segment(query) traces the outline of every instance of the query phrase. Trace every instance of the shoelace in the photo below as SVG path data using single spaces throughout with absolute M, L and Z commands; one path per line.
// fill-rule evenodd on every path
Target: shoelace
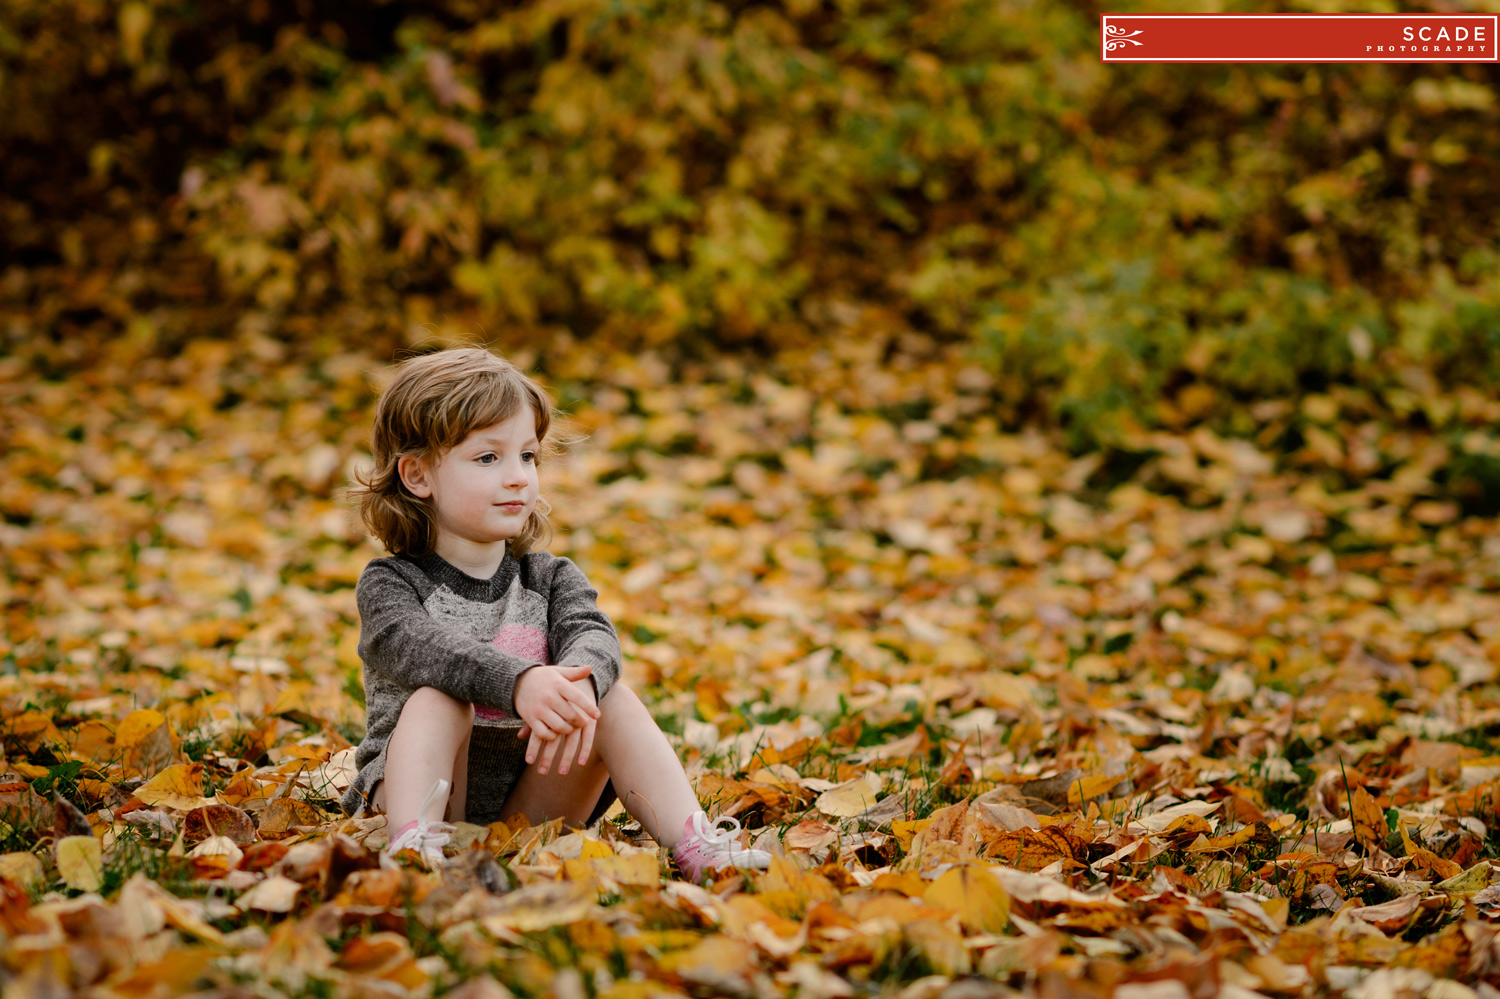
M 405 848 L 413 848 L 422 853 L 435 853 L 441 856 L 442 847 L 448 843 L 450 834 L 456 830 L 455 825 L 439 820 L 427 820 L 423 818 L 437 800 L 446 794 L 450 785 L 446 779 L 438 779 L 424 800 L 415 826 L 400 836 L 387 848 L 391 855 Z M 414 839 L 414 843 L 407 840 Z
M 738 835 L 741 830 L 740 824 L 736 818 L 731 816 L 721 816 L 710 824 L 704 824 L 701 813 L 694 817 L 694 833 L 703 845 L 713 848 L 725 850 L 732 856 L 747 853 L 739 846 Z M 719 829 L 719 823 L 728 822 L 731 828 Z

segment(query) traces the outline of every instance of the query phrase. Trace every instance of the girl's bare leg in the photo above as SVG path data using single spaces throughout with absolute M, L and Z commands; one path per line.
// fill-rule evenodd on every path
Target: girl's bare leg
M 431 687 L 421 687 L 409 696 L 387 746 L 385 776 L 372 795 L 373 806 L 385 813 L 392 837 L 407 822 L 417 819 L 422 802 L 438 779 L 450 780 L 452 786 L 445 806 L 440 802 L 426 820 L 462 821 L 465 814 L 468 753 L 474 714 L 473 706 Z
M 639 697 L 622 682 L 614 683 L 600 705 L 601 716 L 596 723 L 595 743 L 589 761 L 581 767 L 571 760 L 567 775 L 555 772 L 553 747 L 545 745 L 535 764 L 527 768 L 503 806 L 502 816 L 522 811 L 533 825 L 560 815 L 580 824 L 587 820 L 608 780 L 627 810 L 657 843 L 670 848 L 679 841 L 687 817 L 702 809 L 678 756 Z M 549 772 L 541 775 L 536 767 L 547 762 Z

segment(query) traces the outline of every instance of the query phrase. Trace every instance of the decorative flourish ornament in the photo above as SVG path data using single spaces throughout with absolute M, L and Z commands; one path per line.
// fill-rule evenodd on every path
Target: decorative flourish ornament
M 1137 30 L 1127 35 L 1124 28 L 1110 24 L 1105 24 L 1106 36 L 1119 36 L 1107 38 L 1105 45 L 1106 51 L 1114 51 L 1121 48 L 1127 43 L 1140 46 L 1144 43 L 1135 40 L 1134 36 L 1142 34 L 1143 30 Z

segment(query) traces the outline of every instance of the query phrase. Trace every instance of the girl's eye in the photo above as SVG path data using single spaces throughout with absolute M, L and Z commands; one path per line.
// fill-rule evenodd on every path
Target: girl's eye
M 489 458 L 493 458 L 495 457 L 492 453 L 487 453 L 480 456 L 478 460 L 483 464 L 488 464 L 493 463 L 484 461 L 484 459 Z
M 528 451 L 522 453 L 523 459 L 531 461 L 535 461 L 535 452 Z

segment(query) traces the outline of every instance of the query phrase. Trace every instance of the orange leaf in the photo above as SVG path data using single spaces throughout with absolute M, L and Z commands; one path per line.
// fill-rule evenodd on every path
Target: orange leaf
M 1373 798 L 1362 786 L 1354 788 L 1351 797 L 1353 811 L 1352 816 L 1356 840 L 1372 852 L 1384 844 L 1387 832 L 1384 814 Z

